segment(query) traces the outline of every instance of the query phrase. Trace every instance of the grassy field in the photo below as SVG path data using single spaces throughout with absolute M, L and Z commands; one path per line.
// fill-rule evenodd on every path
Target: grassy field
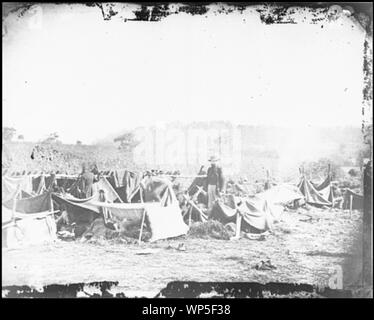
M 2 268 L 3 286 L 14 285 L 23 285 L 38 286 L 50 284 L 61 284 L 98 281 L 118 281 L 121 288 L 127 296 L 154 296 L 171 281 L 233 281 L 246 282 L 251 281 L 264 283 L 273 282 L 301 283 L 327 285 L 329 278 L 335 273 L 336 265 L 343 268 L 344 289 L 356 288 L 360 277 L 362 213 L 357 212 L 350 213 L 339 210 L 321 210 L 313 208 L 309 211 L 303 210 L 285 212 L 275 227 L 274 231 L 262 241 L 245 239 L 235 240 L 195 239 L 189 236 L 177 239 L 159 241 L 155 243 L 129 244 L 106 240 L 89 243 L 59 241 L 49 245 L 12 250 L 3 250 Z M 269 270 L 257 270 L 255 265 L 269 259 L 275 268 Z M 184 243 L 186 250 L 181 252 L 175 248 L 180 243 Z

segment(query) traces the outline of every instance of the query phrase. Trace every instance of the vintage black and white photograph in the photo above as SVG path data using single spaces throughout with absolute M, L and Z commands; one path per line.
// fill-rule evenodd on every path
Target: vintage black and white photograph
M 151 298 L 198 298 L 202 302 L 214 298 L 372 298 L 372 68 L 373 8 L 370 2 L 246 3 L 142 3 L 124 2 L 61 3 L 3 2 L 2 7 L 2 269 L 2 298 Z M 141 314 L 174 316 L 178 309 L 159 309 L 147 303 Z M 231 310 L 222 306 L 201 310 L 193 306 L 184 313 L 228 314 Z

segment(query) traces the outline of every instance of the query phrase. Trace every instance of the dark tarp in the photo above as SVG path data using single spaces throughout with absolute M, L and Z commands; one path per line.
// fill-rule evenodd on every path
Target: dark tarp
M 113 187 L 114 188 L 118 188 L 126 185 L 126 179 L 125 177 L 127 170 L 123 169 L 118 169 L 120 170 L 115 170 L 111 171 L 107 179 Z
M 57 178 L 57 186 L 61 188 L 65 191 L 68 191 L 70 187 L 74 186 L 73 185 L 77 180 L 77 178 L 73 178 L 64 177 L 60 178 Z
M 207 192 L 207 188 L 206 185 L 207 181 L 207 177 L 196 177 L 193 181 L 190 186 L 187 190 L 189 196 L 193 196 L 197 193 L 199 189 L 197 187 L 203 188 L 204 191 Z M 198 203 L 202 203 L 207 204 L 208 200 L 207 194 L 201 193 L 200 193 L 197 198 Z M 202 175 L 206 175 L 206 171 L 204 170 L 204 166 L 202 166 L 199 171 L 198 174 L 199 176 Z
M 123 202 L 127 203 L 136 202 L 140 201 L 140 197 L 139 193 L 140 191 L 141 175 L 138 173 L 132 172 L 127 170 L 121 175 L 122 179 L 122 182 L 120 186 L 115 182 L 114 185 L 115 185 L 115 189 L 118 194 Z M 118 178 L 113 180 L 113 176 L 111 182 L 108 180 L 111 184 L 113 187 L 113 181 L 120 179 Z M 117 171 L 114 176 L 118 175 Z
M 318 192 L 326 199 L 330 202 L 333 203 L 334 201 L 334 197 L 333 190 L 331 184 L 331 176 L 329 175 L 321 184 L 317 184 L 310 181 L 311 183 Z
M 270 205 L 265 200 L 255 197 L 248 197 L 244 198 L 240 197 L 233 197 L 230 201 L 224 203 L 220 201 L 216 202 L 213 208 L 211 218 L 219 221 L 225 224 L 231 222 L 236 222 L 236 214 L 238 210 L 242 216 L 241 229 L 245 231 L 256 232 L 261 232 L 272 229 L 275 213 Z M 234 201 L 237 203 L 236 210 Z
M 24 199 L 33 197 L 33 195 L 23 190 L 21 190 L 21 199 Z
M 58 204 L 61 211 L 65 209 L 68 214 L 70 223 L 90 223 L 99 216 L 99 209 L 93 207 L 86 204 L 90 199 L 70 199 L 68 200 L 56 194 L 52 194 L 52 199 Z
M 343 209 L 346 210 L 350 209 L 351 207 L 351 198 L 352 200 L 352 209 L 355 210 L 362 210 L 363 208 L 364 199 L 363 195 L 361 195 L 349 189 L 346 189 L 345 193 L 344 191 Z
M 44 194 L 24 199 L 21 199 L 17 200 L 16 207 L 16 211 L 20 213 L 36 213 L 43 212 L 51 210 L 51 193 L 49 192 L 44 193 Z M 11 209 L 13 208 L 13 200 L 9 200 L 3 203 L 3 204 L 6 208 Z

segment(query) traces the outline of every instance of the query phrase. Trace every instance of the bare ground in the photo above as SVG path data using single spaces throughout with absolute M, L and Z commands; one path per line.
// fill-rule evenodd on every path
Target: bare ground
M 309 211 L 285 212 L 271 234 L 263 241 L 244 239 L 230 241 L 184 237 L 179 239 L 159 241 L 155 243 L 125 244 L 108 240 L 94 243 L 87 243 L 59 241 L 52 244 L 13 250 L 3 250 L 2 269 L 2 286 L 19 285 L 40 286 L 50 284 L 60 284 L 102 281 L 118 281 L 123 291 L 129 295 L 137 295 L 154 296 L 171 281 L 224 281 L 305 283 L 315 285 L 326 285 L 329 279 L 335 272 L 337 264 L 343 267 L 344 288 L 349 288 L 357 284 L 360 275 L 362 254 L 361 245 L 362 213 L 356 212 L 351 213 L 338 210 L 321 210 L 313 208 Z M 256 270 L 255 265 L 262 261 L 270 260 L 275 268 L 270 270 Z M 185 243 L 186 251 L 180 251 L 175 248 L 180 243 Z

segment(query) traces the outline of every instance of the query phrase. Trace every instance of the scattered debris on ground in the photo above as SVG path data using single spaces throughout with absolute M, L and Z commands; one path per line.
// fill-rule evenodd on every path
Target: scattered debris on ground
M 137 241 L 140 233 L 140 226 L 136 228 L 132 228 L 131 230 L 120 228 L 120 231 L 113 230 L 109 228 L 105 225 L 104 220 L 99 218 L 94 220 L 88 228 L 82 235 L 82 242 L 86 240 L 91 242 L 98 239 L 105 240 L 113 240 L 117 239 L 121 242 L 128 244 L 129 243 L 133 243 L 133 241 Z M 141 240 L 144 241 L 148 241 L 151 237 L 151 233 L 148 229 L 144 227 Z
M 151 248 L 147 248 L 136 252 L 135 254 L 138 255 L 147 255 L 159 252 L 159 250 L 157 249 Z
M 205 239 L 210 238 L 224 240 L 229 240 L 232 235 L 230 233 L 225 227 L 222 223 L 215 220 L 209 220 L 205 222 L 196 222 L 191 225 L 188 235 L 194 238 L 201 238 Z
M 244 237 L 251 240 L 264 241 L 266 240 L 266 237 L 269 233 L 256 234 L 248 233 L 243 232 Z
M 177 244 L 169 244 L 167 248 L 166 246 L 166 249 L 174 249 L 180 251 L 186 251 L 186 247 L 184 243 L 181 243 Z
M 272 264 L 270 259 L 266 260 L 267 261 L 262 260 L 258 263 L 253 266 L 254 269 L 259 270 L 263 270 L 263 271 L 267 270 L 271 270 L 276 269 L 276 268 L 277 267 Z

